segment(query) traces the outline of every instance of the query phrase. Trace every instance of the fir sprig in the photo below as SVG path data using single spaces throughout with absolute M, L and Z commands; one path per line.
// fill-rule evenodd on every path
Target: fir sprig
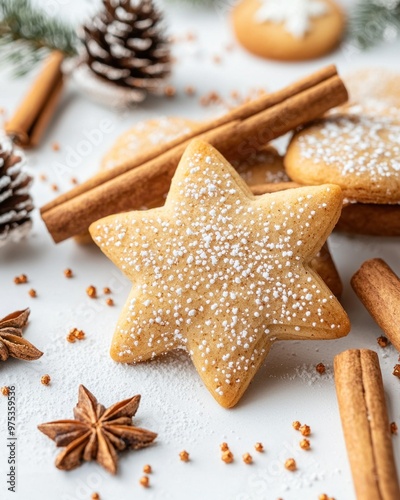
M 353 12 L 350 21 L 350 34 L 360 47 L 364 49 L 371 47 L 382 41 L 394 38 L 400 36 L 400 0 L 360 0 Z
M 7 63 L 12 66 L 16 75 L 21 76 L 30 71 L 34 65 L 45 57 L 50 50 L 59 50 L 69 56 L 76 54 L 78 39 L 74 28 L 61 20 L 51 17 L 43 10 L 32 5 L 30 0 L 0 0 L 0 63 Z

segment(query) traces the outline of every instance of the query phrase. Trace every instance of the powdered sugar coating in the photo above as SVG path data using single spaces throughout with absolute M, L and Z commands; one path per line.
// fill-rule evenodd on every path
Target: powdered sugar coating
M 215 150 L 199 141 L 193 141 L 180 163 L 164 208 L 111 216 L 92 225 L 91 232 L 96 242 L 133 282 L 133 289 L 119 321 L 112 345 L 113 358 L 125 362 L 143 361 L 176 348 L 187 348 L 200 375 L 216 399 L 225 406 L 232 406 L 242 394 L 269 350 L 273 341 L 282 338 L 334 338 L 348 333 L 348 320 L 342 308 L 323 283 L 304 263 L 312 258 L 330 231 L 340 209 L 341 199 L 340 190 L 334 186 L 299 189 L 255 198 L 235 171 Z
M 294 137 L 285 160 L 285 165 L 289 175 L 295 181 L 306 184 L 333 182 L 341 186 L 345 196 L 351 200 L 367 203 L 398 203 L 400 199 L 400 124 L 388 117 L 379 116 L 355 115 L 348 114 L 330 117 L 304 130 Z
M 153 148 L 158 145 L 165 144 L 188 134 L 193 131 L 197 124 L 184 118 L 161 116 L 161 117 L 149 120 L 138 122 L 129 130 L 119 137 L 109 153 L 106 154 L 102 163 L 102 169 L 110 169 L 115 167 L 128 158 L 132 158 L 142 153 L 147 149 Z

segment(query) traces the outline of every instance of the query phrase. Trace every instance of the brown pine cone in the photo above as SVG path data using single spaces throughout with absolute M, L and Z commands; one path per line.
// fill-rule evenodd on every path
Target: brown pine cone
M 31 226 L 30 212 L 32 211 L 33 205 L 29 190 L 32 179 L 23 169 L 25 161 L 25 157 L 21 150 L 14 149 L 13 143 L 7 136 L 0 137 L 0 247 L 5 245 L 9 241 L 18 241 L 27 234 Z
M 164 79 L 170 73 L 170 52 L 169 45 L 161 26 L 162 17 L 160 13 L 155 7 L 152 0 L 103 0 L 103 9 L 89 22 L 82 27 L 81 40 L 83 45 L 78 65 L 74 72 L 75 79 L 79 85 L 92 93 L 102 93 L 105 101 L 108 98 L 115 101 L 134 102 L 143 102 L 148 92 L 158 92 Z

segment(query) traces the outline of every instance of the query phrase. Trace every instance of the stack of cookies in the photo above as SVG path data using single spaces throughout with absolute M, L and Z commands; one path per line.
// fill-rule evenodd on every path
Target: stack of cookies
M 289 146 L 285 159 L 286 170 L 291 179 L 303 185 L 316 185 L 328 182 L 336 184 L 342 188 L 345 198 L 345 205 L 336 229 L 352 233 L 387 236 L 400 236 L 400 93 L 398 89 L 398 75 L 386 71 L 358 71 L 348 78 L 351 101 L 344 106 L 337 108 L 326 117 L 310 125 L 295 134 Z

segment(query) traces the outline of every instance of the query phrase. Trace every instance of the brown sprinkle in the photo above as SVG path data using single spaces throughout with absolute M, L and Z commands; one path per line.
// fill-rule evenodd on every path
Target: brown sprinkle
M 221 442 L 220 449 L 223 453 L 224 452 L 229 450 L 229 447 L 227 443 L 225 442 L 223 442 L 222 444 Z
M 299 430 L 301 426 L 301 423 L 299 421 L 295 421 L 292 423 L 292 427 L 296 430 Z
M 37 293 L 36 290 L 32 289 L 30 289 L 28 293 L 30 296 L 30 297 L 34 298 L 37 297 Z
M 96 288 L 92 285 L 90 285 L 86 290 L 87 295 L 91 298 L 97 298 L 97 292 Z
M 388 338 L 382 335 L 377 338 L 377 342 L 380 347 L 385 348 L 387 347 L 389 343 Z
M 69 268 L 68 268 L 64 270 L 64 276 L 67 278 L 72 278 L 73 274 L 72 270 Z
M 103 293 L 105 294 L 109 294 L 111 293 L 111 289 L 108 287 L 104 287 L 103 289 Z
M 47 176 L 45 174 L 41 174 L 40 173 L 39 178 L 41 181 L 45 181 L 47 180 Z
M 316 366 L 316 371 L 320 374 L 322 375 L 323 374 L 326 372 L 326 368 L 324 364 L 322 363 L 318 363 Z
M 27 275 L 23 274 L 20 275 L 15 277 L 14 279 L 14 283 L 17 284 L 23 284 L 28 282 L 28 280 Z
M 190 458 L 189 457 L 189 453 L 185 450 L 184 450 L 180 452 L 179 455 L 181 461 L 188 462 Z
M 400 378 L 400 364 L 396 364 L 394 367 L 393 371 L 393 375 L 399 378 Z
M 52 184 L 51 187 L 52 190 L 56 192 L 60 189 L 58 187 L 57 184 Z
M 3 396 L 8 396 L 10 392 L 10 390 L 8 386 L 2 386 L 4 387 L 0 387 L 2 388 L 0 389 Z
M 100 500 L 100 496 L 99 493 L 95 492 L 93 494 L 92 492 L 91 499 L 92 500 Z
M 304 450 L 309 450 L 311 448 L 309 439 L 304 438 L 306 439 L 301 440 L 300 443 L 300 448 Z
M 75 185 L 77 185 L 79 183 L 77 178 L 73 177 L 71 179 L 71 183 Z
M 60 150 L 60 146 L 58 142 L 53 142 L 52 147 L 53 151 L 58 151 Z
M 234 461 L 234 457 L 231 451 L 227 450 L 228 451 L 223 452 L 221 458 L 222 461 L 228 464 L 233 462 Z
M 242 458 L 244 463 L 248 464 L 252 464 L 253 462 L 252 456 L 248 453 L 244 453 L 246 454 L 243 454 Z
M 216 64 L 220 64 L 221 62 L 221 57 L 218 55 L 214 55 L 213 60 L 214 63 Z
M 318 498 L 318 500 L 336 500 L 332 497 L 330 497 L 326 494 L 320 494 Z
M 73 343 L 77 340 L 82 340 L 85 338 L 85 334 L 83 331 L 76 328 L 72 328 L 66 338 L 68 342 Z
M 299 429 L 302 435 L 305 436 L 309 436 L 311 434 L 311 430 L 310 426 L 306 425 L 302 425 Z
M 152 473 L 152 468 L 149 464 L 145 464 L 143 468 L 143 472 L 146 474 L 148 474 Z
M 390 427 L 391 434 L 393 434 L 397 435 L 398 429 L 398 427 L 396 423 L 395 422 L 391 422 Z
M 51 378 L 48 374 L 46 374 L 41 377 L 41 383 L 46 386 L 50 384 Z
M 144 476 L 140 478 L 139 482 L 143 487 L 148 488 L 150 485 L 150 481 L 148 476 Z
M 254 447 L 257 452 L 263 452 L 264 450 L 263 444 L 261 442 L 257 442 Z
M 114 304 L 114 302 L 112 298 L 107 298 L 106 303 L 108 306 L 113 306 Z
M 284 465 L 287 470 L 291 471 L 295 471 L 297 468 L 296 461 L 292 458 L 290 458 L 286 460 Z
M 166 97 L 174 97 L 176 93 L 176 91 L 175 87 L 172 86 L 168 86 L 164 88 L 164 93 Z
M 193 86 L 187 86 L 186 88 L 185 86 L 185 91 L 186 95 L 191 96 L 193 96 L 195 94 L 195 90 Z

